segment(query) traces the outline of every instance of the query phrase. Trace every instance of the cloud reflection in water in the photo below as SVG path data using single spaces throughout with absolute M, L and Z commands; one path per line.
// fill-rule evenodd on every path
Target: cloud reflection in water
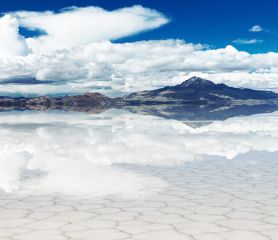
M 111 110 L 98 115 L 78 113 L 48 112 L 9 112 L 0 114 L 0 189 L 9 192 L 17 192 L 39 194 L 58 193 L 72 195 L 85 195 L 100 196 L 114 194 L 122 194 L 126 196 L 142 196 L 155 190 L 157 186 L 161 187 L 167 184 L 157 177 L 131 171 L 120 167 L 124 164 L 158 166 L 177 166 L 189 161 L 193 161 L 211 158 L 214 156 L 232 159 L 243 153 L 251 153 L 255 151 L 262 151 L 273 152 L 278 151 L 278 113 L 256 115 L 245 117 L 237 117 L 222 121 L 217 121 L 199 128 L 193 128 L 182 121 L 166 120 L 158 117 L 139 115 L 116 110 Z

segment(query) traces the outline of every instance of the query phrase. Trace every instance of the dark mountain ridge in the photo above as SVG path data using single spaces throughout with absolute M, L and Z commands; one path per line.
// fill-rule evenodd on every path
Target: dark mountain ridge
M 199 105 L 219 103 L 229 103 L 241 101 L 246 100 L 252 101 L 253 100 L 273 100 L 278 99 L 278 94 L 270 91 L 265 91 L 255 90 L 244 88 L 236 88 L 228 86 L 224 84 L 216 84 L 211 81 L 196 77 L 193 77 L 176 86 L 169 86 L 154 90 L 148 91 L 144 91 L 131 94 L 122 98 L 126 101 L 131 104 L 152 104 L 155 102 L 179 102 L 183 104 L 195 104 Z
M 55 109 L 67 111 L 73 111 L 93 113 L 99 113 L 110 108 L 122 109 L 139 114 L 152 115 L 168 119 L 174 119 L 184 121 L 206 121 L 223 120 L 235 116 L 272 112 L 278 110 L 278 94 L 270 91 L 261 91 L 243 88 L 238 88 L 230 87 L 224 84 L 216 84 L 211 81 L 196 77 L 193 77 L 176 86 L 169 86 L 149 91 L 143 91 L 134 93 L 118 98 L 110 98 L 99 93 L 87 93 L 82 95 L 72 96 L 67 96 L 54 98 L 45 96 L 32 98 L 22 98 L 0 97 L 0 111 L 15 110 L 53 110 Z

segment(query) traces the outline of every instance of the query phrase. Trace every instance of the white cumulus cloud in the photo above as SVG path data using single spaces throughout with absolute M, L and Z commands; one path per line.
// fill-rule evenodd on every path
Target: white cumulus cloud
M 18 30 L 19 24 L 16 18 L 15 18 L 10 15 L 6 15 L 0 18 L 0 50 L 1 58 L 8 57 L 12 57 L 18 55 L 22 56 L 27 54 L 29 50 L 28 50 L 25 39 L 18 34 Z
M 256 39 L 237 39 L 233 41 L 234 43 L 239 44 L 253 44 L 262 43 L 263 41 L 264 40 Z
M 265 30 L 259 25 L 255 25 L 253 26 L 248 30 L 251 32 L 261 32 Z
M 161 26 L 169 22 L 168 18 L 162 14 L 154 10 L 147 8 L 138 5 L 138 6 L 123 8 L 112 11 L 108 11 L 98 7 L 87 7 L 79 8 L 75 7 L 64 9 L 60 12 L 57 13 L 49 11 L 43 12 L 39 12 L 19 11 L 12 14 L 17 17 L 20 25 L 29 29 L 39 29 L 47 34 L 36 38 L 31 38 L 27 39 L 30 47 L 36 51 L 51 51 L 58 49 L 67 48 L 98 41 L 113 40 L 132 35 L 144 31 L 150 30 Z
M 109 41 L 92 43 L 73 48 L 50 52 L 43 55 L 30 54 L 24 57 L 13 58 L 13 65 L 9 62 L 0 60 L 0 79 L 20 77 L 34 77 L 39 80 L 53 80 L 55 84 L 31 85 L 1 85 L 0 95 L 16 93 L 27 94 L 32 93 L 36 94 L 63 93 L 81 93 L 87 91 L 102 91 L 109 94 L 122 94 L 140 90 L 148 89 L 177 84 L 194 75 L 205 76 L 209 79 L 230 84 L 230 85 L 257 88 L 278 88 L 278 53 L 251 54 L 238 50 L 232 46 L 219 49 L 207 49 L 201 45 L 189 44 L 179 40 L 162 40 L 160 41 L 142 41 L 130 43 L 116 44 Z
M 188 43 L 182 40 L 173 39 L 141 41 L 125 43 L 115 43 L 113 40 L 156 28 L 161 26 L 169 21 L 163 14 L 151 9 L 140 6 L 133 6 L 112 11 L 108 11 L 97 7 L 73 8 L 65 9 L 58 12 L 34 12 L 24 11 L 8 13 L 0 19 L 0 95 L 32 95 L 79 93 L 90 91 L 97 91 L 112 95 L 126 94 L 135 91 L 177 84 L 195 75 L 234 86 L 268 89 L 278 89 L 278 53 L 273 52 L 258 54 L 251 54 L 247 52 L 238 50 L 233 46 L 229 45 L 223 48 L 211 49 L 205 45 Z M 39 80 L 51 80 L 51 84 L 32 85 L 18 84 L 3 84 L 4 80 L 16 78 L 35 78 Z M 19 26 L 31 29 L 38 29 L 46 33 L 40 36 L 25 38 L 19 35 L 18 30 Z M 255 39 L 244 41 L 245 44 L 250 44 L 260 41 Z

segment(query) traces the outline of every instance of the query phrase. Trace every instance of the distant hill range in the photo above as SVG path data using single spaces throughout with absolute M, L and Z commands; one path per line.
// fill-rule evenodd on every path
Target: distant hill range
M 278 94 L 273 92 L 267 91 L 262 91 L 243 88 L 238 88 L 230 87 L 224 84 L 216 84 L 211 81 L 196 77 L 193 77 L 176 86 L 169 86 L 154 90 L 149 91 L 145 91 L 134 93 L 124 97 L 123 99 L 129 103 L 137 104 L 150 104 L 162 102 L 173 103 L 171 102 L 186 104 L 202 105 L 206 104 L 225 103 L 231 103 L 252 101 L 253 102 L 257 100 L 261 101 L 268 100 L 278 99 Z
M 224 84 L 216 84 L 211 81 L 196 77 L 193 77 L 176 86 L 168 86 L 154 90 L 137 92 L 118 98 L 110 98 L 98 93 L 87 93 L 83 95 L 54 98 L 45 96 L 32 98 L 20 98 L 0 97 L 0 111 L 13 110 L 48 110 L 59 109 L 67 111 L 74 111 L 94 113 L 98 113 L 111 108 L 121 108 L 135 113 L 153 115 L 169 119 L 173 119 L 185 121 L 204 121 L 223 120 L 235 116 L 271 112 L 278 110 L 278 94 L 270 91 L 262 91 L 243 88 L 236 88 L 228 86 Z

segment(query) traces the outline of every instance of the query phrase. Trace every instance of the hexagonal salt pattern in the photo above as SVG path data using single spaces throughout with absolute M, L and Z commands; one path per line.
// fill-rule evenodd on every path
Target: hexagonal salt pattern
M 100 115 L 94 115 L 78 113 L 41 112 L 0 113 L 0 240 L 128 240 L 252 240 L 278 240 L 278 113 L 240 117 L 212 123 L 195 129 L 185 123 L 148 116 L 143 116 L 122 112 L 106 112 Z
M 233 160 L 215 159 L 191 162 L 175 167 L 152 167 L 129 165 L 122 165 L 118 167 L 146 175 L 155 175 L 169 184 L 157 190 L 151 194 L 138 198 L 128 198 L 118 195 L 91 198 L 73 197 L 62 195 L 29 195 L 0 193 L 0 239 L 7 240 L 30 240 L 34 239 L 49 240 L 64 240 L 68 239 L 81 240 L 101 239 L 108 240 L 122 239 L 149 240 L 157 239 L 198 240 L 244 240 L 248 239 L 257 240 L 278 239 L 278 163 L 267 159 L 268 154 L 262 154 L 260 160 L 237 159 Z

